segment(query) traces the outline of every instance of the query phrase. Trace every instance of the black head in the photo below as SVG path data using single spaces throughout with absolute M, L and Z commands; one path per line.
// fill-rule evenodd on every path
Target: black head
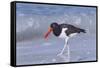
M 53 28 L 57 28 L 59 25 L 55 22 L 51 24 L 50 27 Z
M 56 36 L 60 36 L 58 35 L 62 32 L 61 31 L 60 25 L 55 22 L 50 25 L 50 27 L 52 28 L 53 34 Z
M 57 36 L 61 33 L 60 32 L 59 23 L 58 25 L 55 21 L 54 23 L 52 23 L 48 29 L 48 30 L 45 35 L 45 38 L 47 38 L 50 33 L 53 32 L 54 35 Z

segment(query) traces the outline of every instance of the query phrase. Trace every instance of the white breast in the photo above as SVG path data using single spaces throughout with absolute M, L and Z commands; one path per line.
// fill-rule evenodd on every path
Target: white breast
M 61 34 L 60 33 L 59 38 L 66 38 L 67 36 L 65 32 L 65 31 L 69 29 L 67 28 L 63 28 Z

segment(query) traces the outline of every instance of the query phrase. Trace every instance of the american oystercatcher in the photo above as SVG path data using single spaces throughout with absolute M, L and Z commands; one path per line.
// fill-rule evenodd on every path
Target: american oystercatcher
M 58 55 L 62 55 L 64 50 L 66 47 L 68 43 L 68 40 L 69 38 L 74 36 L 81 32 L 86 33 L 86 31 L 85 30 L 74 26 L 69 24 L 59 24 L 55 22 L 51 24 L 49 28 L 47 33 L 45 35 L 45 39 L 47 39 L 47 38 L 52 31 L 53 33 L 56 37 L 57 37 L 61 38 L 65 40 L 65 44 L 63 49 L 62 50 Z M 67 47 L 68 49 L 70 48 L 68 47 Z M 69 53 L 69 52 L 68 51 L 68 53 Z

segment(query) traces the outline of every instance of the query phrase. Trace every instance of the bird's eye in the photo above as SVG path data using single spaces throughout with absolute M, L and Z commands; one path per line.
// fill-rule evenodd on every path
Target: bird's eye
M 57 23 L 53 23 L 52 22 L 51 27 L 54 28 L 59 25 Z

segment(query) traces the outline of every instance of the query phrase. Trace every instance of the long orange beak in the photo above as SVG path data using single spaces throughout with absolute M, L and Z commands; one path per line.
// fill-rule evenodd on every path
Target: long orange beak
M 47 32 L 44 37 L 45 37 L 46 40 L 49 35 L 53 30 L 51 27 L 49 27 Z

